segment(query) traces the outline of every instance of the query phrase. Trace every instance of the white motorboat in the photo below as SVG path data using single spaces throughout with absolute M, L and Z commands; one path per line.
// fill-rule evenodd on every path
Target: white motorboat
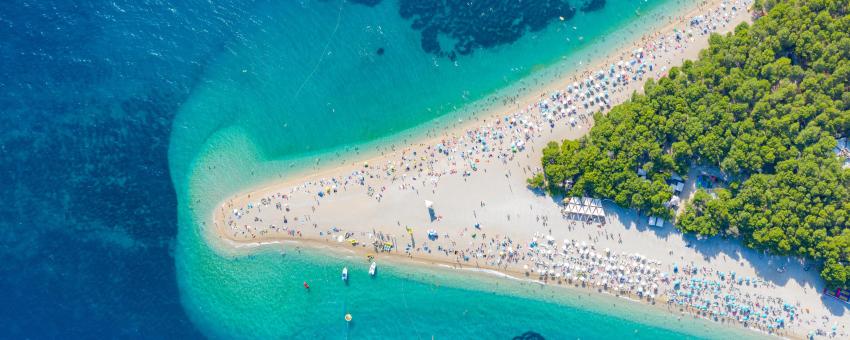
M 347 282 L 348 280 L 348 269 L 349 268 L 345 267 L 342 269 L 342 273 L 341 277 L 344 282 Z
M 369 271 L 368 271 L 370 276 L 375 276 L 376 274 L 376 262 L 372 262 L 370 266 Z

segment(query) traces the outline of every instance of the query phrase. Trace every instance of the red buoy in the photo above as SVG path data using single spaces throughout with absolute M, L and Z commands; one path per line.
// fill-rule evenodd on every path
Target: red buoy
M 310 287 L 306 281 L 303 284 L 304 288 L 308 290 L 310 289 Z

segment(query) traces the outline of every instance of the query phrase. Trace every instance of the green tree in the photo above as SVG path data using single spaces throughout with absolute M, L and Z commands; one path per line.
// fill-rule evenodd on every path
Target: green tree
M 548 143 L 541 160 L 544 171 L 529 180 L 530 186 L 555 192 L 608 198 L 621 205 L 654 215 L 673 218 L 673 212 L 665 206 L 672 194 L 667 182 L 673 172 L 684 174 L 693 163 L 716 167 L 733 179 L 727 190 L 698 191 L 676 219 L 677 228 L 705 236 L 721 235 L 740 236 L 746 245 L 776 253 L 809 256 L 823 263 L 822 277 L 831 285 L 847 285 L 850 273 L 850 170 L 844 169 L 832 151 L 839 137 L 847 137 L 850 130 L 850 13 L 847 0 L 761 0 L 753 5 L 764 14 L 751 25 L 741 24 L 731 34 L 710 36 L 708 48 L 700 53 L 699 59 L 671 69 L 667 77 L 646 82 L 643 94 L 636 94 L 628 101 L 594 117 L 595 124 L 587 136 L 579 140 Z M 639 171 L 646 173 L 645 179 L 637 175 Z

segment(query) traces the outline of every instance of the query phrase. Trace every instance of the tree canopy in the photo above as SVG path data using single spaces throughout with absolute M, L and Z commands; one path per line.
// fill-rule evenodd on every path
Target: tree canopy
M 675 221 L 679 230 L 706 235 L 740 236 L 747 246 L 779 254 L 808 256 L 823 263 L 821 275 L 831 286 L 844 286 L 850 282 L 850 174 L 833 152 L 837 138 L 846 137 L 850 128 L 850 17 L 847 0 L 766 0 L 754 5 L 765 14 L 751 25 L 741 24 L 729 35 L 711 35 L 709 46 L 696 61 L 688 61 L 657 81 L 649 80 L 644 86 L 644 94 L 634 94 L 630 100 L 613 108 L 608 114 L 597 113 L 590 133 L 578 141 L 549 142 L 542 155 L 543 175 L 529 180 L 529 185 L 555 192 L 608 198 L 622 206 L 634 208 L 648 214 L 671 218 L 675 213 L 665 206 L 673 194 L 667 183 L 672 173 L 684 174 L 695 164 L 714 166 L 730 178 L 729 188 L 697 192 Z M 646 180 L 637 174 L 640 168 L 646 172 Z

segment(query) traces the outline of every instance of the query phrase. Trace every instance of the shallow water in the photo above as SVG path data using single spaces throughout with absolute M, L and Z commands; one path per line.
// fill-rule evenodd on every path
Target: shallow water
M 593 296 L 555 293 L 552 289 L 502 278 L 494 288 L 492 278 L 464 275 L 446 270 L 382 265 L 380 278 L 368 279 L 363 259 L 330 256 L 325 252 L 296 252 L 293 246 L 277 246 L 260 253 L 223 256 L 210 249 L 200 232 L 219 202 L 237 192 L 315 165 L 328 165 L 333 159 L 370 151 L 373 141 L 399 142 L 437 123 L 446 125 L 500 100 L 484 100 L 484 104 L 470 104 L 496 91 L 515 91 L 580 66 L 576 63 L 615 47 L 616 42 L 655 22 L 641 22 L 638 13 L 675 10 L 679 4 L 660 2 L 608 1 L 601 10 L 549 21 L 545 28 L 508 41 L 490 42 L 465 54 L 447 52 L 444 42 L 439 50 L 420 45 L 422 33 L 398 14 L 397 2 L 386 1 L 370 6 L 330 2 L 270 5 L 259 13 L 275 13 L 277 25 L 247 28 L 207 68 L 202 80 L 180 109 L 173 130 L 169 159 L 180 202 L 180 230 L 177 246 L 177 270 L 183 301 L 189 314 L 207 336 L 230 337 L 425 338 L 431 336 L 451 338 L 499 338 L 538 334 L 548 337 L 728 338 L 734 336 L 756 336 L 738 329 L 712 330 L 706 321 L 680 320 L 659 311 L 636 313 L 630 303 Z M 352 283 L 346 287 L 339 280 L 339 269 L 346 264 L 352 271 Z M 439 39 L 463 39 L 465 33 L 456 31 Z M 347 311 L 356 317 L 350 326 L 341 319 Z M 308 294 L 300 284 L 308 280 L 313 288 Z M 261 15 L 258 23 L 272 19 Z M 429 22 L 423 28 L 442 24 Z
M 0 239 L 4 265 L 0 267 L 0 334 L 4 338 L 152 338 L 233 337 L 404 338 L 429 336 L 462 338 L 507 337 L 532 331 L 548 337 L 732 337 L 731 333 L 706 332 L 704 323 L 629 310 L 624 302 L 585 298 L 506 280 L 474 279 L 444 270 L 382 264 L 378 279 L 367 279 L 364 261 L 284 249 L 273 248 L 254 255 L 224 256 L 212 251 L 199 232 L 216 203 L 235 192 L 319 162 L 324 166 L 334 157 L 372 150 L 364 143 L 386 137 L 391 142 L 422 131 L 423 123 L 435 119 L 444 126 L 483 108 L 483 104 L 463 107 L 497 90 L 529 87 L 569 70 L 638 31 L 633 25 L 638 13 L 675 10 L 683 5 L 669 0 L 607 1 L 601 10 L 568 14 L 563 22 L 550 11 L 536 12 L 545 3 L 557 9 L 558 1 L 524 1 L 529 8 L 497 8 L 480 18 L 462 10 L 435 13 L 428 5 L 405 13 L 429 19 L 413 28 L 416 19 L 401 17 L 401 2 L 388 0 L 326 1 L 28 1 L 14 0 L 0 3 L 0 161 L 0 173 L 8 185 L 0 186 Z M 459 22 L 489 28 L 503 24 L 506 14 L 529 14 L 521 28 L 480 41 L 481 32 L 458 29 L 434 37 L 429 27 L 445 28 Z M 352 268 L 351 286 L 341 286 L 337 274 L 343 264 Z M 308 278 L 315 289 L 306 295 L 299 284 Z M 344 310 L 355 315 L 351 326 L 341 321 Z
M 399 15 L 399 3 L 385 0 L 373 7 L 333 1 L 285 2 L 260 6 L 234 40 L 223 42 L 222 52 L 205 66 L 205 73 L 182 107 L 174 125 L 170 156 L 174 178 L 182 179 L 192 159 L 213 134 L 242 132 L 249 137 L 266 159 L 290 159 L 314 162 L 312 155 L 333 151 L 350 152 L 360 144 L 412 128 L 425 122 L 458 110 L 499 89 L 534 86 L 535 80 L 518 81 L 563 59 L 580 56 L 598 55 L 614 46 L 628 31 L 612 32 L 623 27 L 636 31 L 630 22 L 653 9 L 675 10 L 679 5 L 658 0 L 643 1 L 618 0 L 608 1 L 602 9 L 587 13 L 580 12 L 568 20 L 553 19 L 544 30 L 528 33 L 514 41 L 505 41 L 490 48 L 479 48 L 453 59 L 437 56 L 421 47 L 419 31 L 411 28 L 412 23 Z M 558 73 L 579 67 L 575 59 L 559 64 Z M 587 51 L 593 40 L 601 45 Z M 467 25 L 485 25 L 476 20 Z M 466 109 L 473 111 L 483 106 L 477 105 Z
M 756 337 L 741 330 L 723 328 L 706 321 L 678 320 L 670 315 L 630 301 L 580 291 L 549 287 L 530 282 L 482 274 L 436 268 L 403 266 L 381 262 L 376 278 L 368 277 L 366 259 L 330 252 L 338 256 L 328 257 L 328 251 L 296 250 L 293 246 L 282 252 L 279 247 L 271 246 L 253 255 L 235 256 L 225 263 L 218 263 L 205 287 L 193 287 L 204 291 L 204 295 L 188 303 L 207 315 L 215 315 L 213 324 L 199 323 L 208 335 L 228 338 L 239 337 L 406 338 L 508 338 L 531 332 L 550 338 L 586 338 L 597 339 L 621 337 L 651 339 Z M 341 266 L 348 266 L 350 275 L 349 285 L 340 280 Z M 346 323 L 343 317 L 347 312 L 353 316 L 353 322 Z M 305 279 L 312 288 L 307 292 L 302 286 Z M 250 276 L 230 273 L 247 272 Z

